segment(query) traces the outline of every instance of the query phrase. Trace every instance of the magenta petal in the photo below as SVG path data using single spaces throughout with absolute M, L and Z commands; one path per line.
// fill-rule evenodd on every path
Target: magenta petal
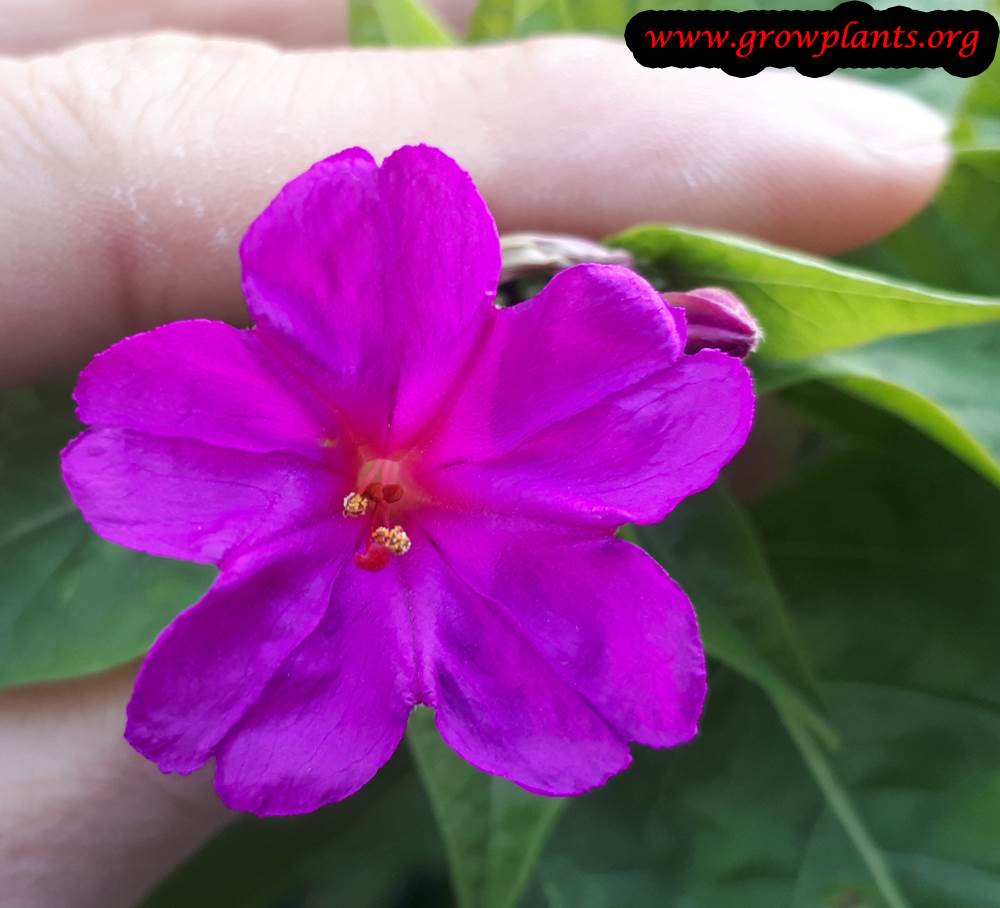
M 476 353 L 497 312 L 493 306 L 501 265 L 499 238 L 494 220 L 469 175 L 441 151 L 426 146 L 402 147 L 386 159 L 379 175 L 380 193 L 390 222 L 383 254 L 390 276 L 385 286 L 392 355 L 399 359 L 400 380 L 396 389 L 392 420 L 393 443 L 402 445 L 436 413 L 442 396 L 453 386 Z
M 571 417 L 588 411 L 613 394 L 647 381 L 675 361 L 683 351 L 683 340 L 659 293 L 637 274 L 621 266 L 579 265 L 557 274 L 536 298 L 496 313 L 492 335 L 463 378 L 462 389 L 436 429 L 426 458 L 429 463 L 449 463 L 458 460 L 482 461 L 501 457 L 531 437 Z
M 368 153 L 354 148 L 322 161 L 288 184 L 251 226 L 241 246 L 245 289 L 250 309 L 262 332 L 279 335 L 299 345 L 329 372 L 326 383 L 354 426 L 372 441 L 383 438 L 391 423 L 406 432 L 429 417 L 442 390 L 451 384 L 488 321 L 500 267 L 499 244 L 494 222 L 468 175 L 439 150 L 418 146 L 399 149 L 378 168 Z
M 333 582 L 351 556 L 352 541 L 344 524 L 334 523 L 284 538 L 271 546 L 256 549 L 235 560 L 200 601 L 179 616 L 158 638 L 140 670 L 129 706 L 126 738 L 139 752 L 159 765 L 162 771 L 191 772 L 207 761 L 220 741 L 257 698 L 293 648 L 310 634 L 326 611 Z
M 552 796 L 572 796 L 599 786 L 628 766 L 632 759 L 626 744 L 579 695 L 572 690 L 495 611 L 491 603 L 467 592 L 439 634 L 436 668 L 436 724 L 445 742 L 469 763 L 484 772 L 499 775 L 534 793 Z
M 69 444 L 62 454 L 63 475 L 73 500 L 94 529 L 107 540 L 152 554 L 194 561 L 219 563 L 229 551 L 239 546 L 260 543 L 289 528 L 339 513 L 344 485 L 338 474 L 315 462 L 287 453 L 259 454 L 220 448 L 182 439 L 151 436 L 122 429 L 99 429 L 86 432 Z
M 412 590 L 426 689 L 422 699 L 436 709 L 436 723 L 445 741 L 466 760 L 485 772 L 501 775 L 534 792 L 551 795 L 571 795 L 596 787 L 627 766 L 631 758 L 625 741 L 512 622 L 501 607 L 467 584 L 457 563 L 464 551 L 441 552 L 433 539 L 419 533 L 405 570 L 414 583 Z
M 350 408 L 361 431 L 376 432 L 386 421 L 394 376 L 387 373 L 388 358 L 373 337 L 385 332 L 384 313 L 381 303 L 384 264 L 381 260 L 380 214 L 376 183 L 377 165 L 365 150 L 354 148 L 324 160 L 287 184 L 250 226 L 239 248 L 243 265 L 243 286 L 250 311 L 260 333 L 274 336 L 290 346 L 297 346 L 315 361 L 315 372 L 330 371 L 325 382 L 340 406 Z
M 216 788 L 228 806 L 262 815 L 299 814 L 347 797 L 363 786 L 390 757 L 401 740 L 414 699 L 415 673 L 411 625 L 405 595 L 395 566 L 374 574 L 351 567 L 343 572 L 335 585 L 329 610 L 319 627 L 291 654 L 260 699 L 225 740 L 217 753 Z
M 747 440 L 753 418 L 755 401 L 750 374 L 739 360 L 716 351 L 703 351 L 693 356 L 684 356 L 656 374 L 613 392 L 587 409 L 541 431 L 510 450 L 479 462 L 472 457 L 441 466 L 426 479 L 442 495 L 475 502 L 484 509 L 534 514 L 545 520 L 562 519 L 614 527 L 625 522 L 658 522 L 684 498 L 710 486 Z
M 247 451 L 297 450 L 308 455 L 329 457 L 330 441 L 340 436 L 334 420 L 315 396 L 303 401 L 304 390 L 292 393 L 296 383 L 252 331 L 239 330 L 220 322 L 195 320 L 170 324 L 123 340 L 94 358 L 82 373 L 74 395 L 81 421 L 93 427 L 120 427 L 157 435 L 183 437 Z
M 706 693 L 705 659 L 694 609 L 685 593 L 645 551 L 621 539 L 562 526 L 535 524 L 519 518 L 484 518 L 438 511 L 421 519 L 422 530 L 448 555 L 452 570 L 520 636 L 522 645 L 542 657 L 559 678 L 584 699 L 622 739 L 658 747 L 674 746 L 695 736 Z

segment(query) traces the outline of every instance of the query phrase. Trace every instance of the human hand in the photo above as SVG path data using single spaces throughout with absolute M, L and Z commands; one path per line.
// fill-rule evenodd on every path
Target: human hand
M 284 181 L 321 156 L 355 143 L 381 154 L 412 140 L 441 146 L 472 172 L 504 230 L 535 229 L 599 236 L 644 221 L 670 221 L 729 229 L 812 250 L 833 251 L 866 242 L 906 220 L 931 196 L 947 162 L 943 122 L 910 100 L 845 80 L 810 81 L 779 71 L 740 81 L 707 71 L 656 72 L 640 69 L 618 42 L 570 37 L 455 50 L 282 52 L 257 43 L 165 36 L 95 42 L 55 56 L 0 60 L 0 183 L 5 203 L 0 215 L 0 381 L 11 384 L 72 368 L 116 338 L 154 324 L 194 315 L 244 319 L 235 248 L 245 224 Z M 226 820 L 203 775 L 166 779 L 127 748 L 120 734 L 133 668 L 93 678 L 0 694 L 0 804 L 0 888 L 15 906 L 128 905 Z M 313 31 L 311 24 L 337 20 L 327 3 L 299 2 L 300 18 L 273 0 L 258 5 L 255 19 L 228 2 L 209 8 L 220 20 L 169 18 L 154 24 L 220 29 L 292 42 L 337 40 L 343 27 Z M 18 17 L 4 16 L 3 48 L 12 53 L 38 49 L 38 36 L 18 31 Z M 92 19 L 49 35 L 59 41 L 82 35 Z M 121 4 L 101 6 L 110 18 L 127 11 Z M 55 4 L 49 19 L 71 22 Z

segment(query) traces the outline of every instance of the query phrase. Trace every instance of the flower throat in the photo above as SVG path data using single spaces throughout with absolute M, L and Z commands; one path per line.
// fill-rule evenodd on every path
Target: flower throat
M 405 491 L 400 481 L 401 470 L 398 461 L 379 459 L 365 463 L 359 472 L 358 485 L 359 491 L 351 491 L 343 500 L 343 515 L 348 518 L 361 518 L 369 515 L 369 532 L 365 537 L 361 548 L 354 556 L 354 562 L 360 568 L 371 571 L 377 571 L 386 567 L 393 555 L 402 555 L 409 551 L 412 542 L 401 525 L 390 525 L 390 508 L 401 501 Z

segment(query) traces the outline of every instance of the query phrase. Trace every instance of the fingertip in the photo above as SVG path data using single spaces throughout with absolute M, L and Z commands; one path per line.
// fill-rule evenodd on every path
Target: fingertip
M 874 84 L 838 76 L 810 79 L 789 70 L 769 70 L 745 79 L 708 69 L 644 69 L 616 40 L 582 36 L 544 37 L 489 49 L 496 59 L 476 58 L 502 76 L 502 93 L 487 86 L 491 122 L 508 124 L 507 141 L 476 150 L 469 160 L 503 229 L 567 230 L 601 237 L 640 223 L 665 222 L 731 231 L 814 252 L 831 253 L 862 245 L 902 225 L 931 199 L 947 168 L 950 154 L 944 119 L 919 102 Z M 518 170 L 531 179 L 516 180 Z
M 910 220 L 932 199 L 947 172 L 951 158 L 947 123 L 942 116 L 914 98 L 859 80 L 835 75 L 814 81 L 791 73 L 778 74 L 789 102 L 791 125 L 790 148 L 799 150 L 798 161 L 782 161 L 787 185 L 805 184 L 799 188 L 800 204 L 792 203 L 785 213 L 776 212 L 772 240 L 824 253 L 837 253 L 875 240 Z

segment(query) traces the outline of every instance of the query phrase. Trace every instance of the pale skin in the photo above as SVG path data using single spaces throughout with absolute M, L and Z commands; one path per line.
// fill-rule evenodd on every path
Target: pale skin
M 0 385 L 11 385 L 76 368 L 111 341 L 145 327 L 183 317 L 245 318 L 235 249 L 245 225 L 286 180 L 317 159 L 349 145 L 363 145 L 379 156 L 406 142 L 423 141 L 442 147 L 472 172 L 504 231 L 542 230 L 598 237 L 639 222 L 670 221 L 733 230 L 811 251 L 834 252 L 870 241 L 904 222 L 932 196 L 947 167 L 946 126 L 937 116 L 908 99 L 836 78 L 810 81 L 782 71 L 737 81 L 709 71 L 645 71 L 615 40 L 551 38 L 471 49 L 412 51 L 337 50 L 345 35 L 343 0 L 227 0 L 146 4 L 151 13 L 123 0 L 0 0 L 0 107 Z M 16 908 L 129 906 L 232 817 L 212 795 L 210 768 L 188 778 L 165 777 L 130 750 L 120 736 L 135 665 L 95 677 L 0 692 L 0 893 Z M 466 21 L 472 3 L 440 0 L 435 5 L 456 28 Z M 165 34 L 107 39 L 111 36 L 163 28 L 228 38 Z

